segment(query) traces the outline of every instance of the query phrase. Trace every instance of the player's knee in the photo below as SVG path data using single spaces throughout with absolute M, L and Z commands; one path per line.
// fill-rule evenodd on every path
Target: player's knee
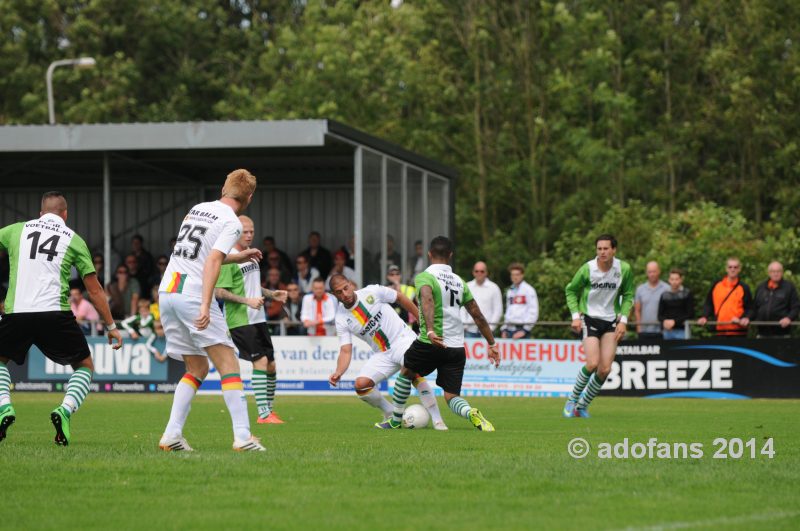
M 199 380 L 204 381 L 209 371 L 209 366 L 202 367 L 204 366 L 199 366 L 197 367 L 193 367 L 187 370 L 187 372 Z
M 268 361 L 267 368 L 267 372 L 273 373 L 276 372 L 276 363 L 273 359 L 273 361 Z
M 602 366 L 604 367 L 598 367 L 596 373 L 597 371 L 597 377 L 602 380 L 604 381 L 608 376 L 610 372 L 611 367 Z
M 266 372 L 268 369 L 268 364 L 269 366 L 268 360 L 265 356 L 254 361 L 253 362 L 253 367 L 254 369 Z
M 375 386 L 375 382 L 368 378 L 358 377 L 355 382 L 355 390 L 357 395 L 362 396 L 367 394 L 372 391 Z
M 594 372 L 598 367 L 598 363 L 587 360 L 586 364 L 585 365 L 588 372 Z
M 87 357 L 80 361 L 71 365 L 74 371 L 80 368 L 84 368 L 88 369 L 94 373 L 94 367 L 93 360 L 91 356 L 87 356 Z

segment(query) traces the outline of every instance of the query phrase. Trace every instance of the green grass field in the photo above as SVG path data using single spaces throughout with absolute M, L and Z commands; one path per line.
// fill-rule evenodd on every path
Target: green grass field
M 384 432 L 371 427 L 379 415 L 353 397 L 278 397 L 278 409 L 286 425 L 253 425 L 269 449 L 268 453 L 234 454 L 229 419 L 221 396 L 197 397 L 185 433 L 195 453 L 164 453 L 156 447 L 170 410 L 171 395 L 91 395 L 73 420 L 73 443 L 67 448 L 55 446 L 48 413 L 61 398 L 57 395 L 15 393 L 17 421 L 0 447 L 4 484 L 0 529 L 287 529 L 310 528 L 341 529 L 800 529 L 799 401 L 725 401 L 624 399 L 600 397 L 592 409 L 592 419 L 560 419 L 562 399 L 470 399 L 498 427 L 495 433 L 480 433 L 467 422 L 444 410 L 451 431 L 411 430 Z M 702 442 L 706 448 L 703 459 L 600 459 L 593 453 L 581 461 L 568 456 L 567 443 L 574 437 L 583 437 L 595 447 L 601 442 L 646 442 L 652 436 L 663 442 Z M 712 459 L 715 437 L 774 438 L 774 460 L 758 454 L 756 459 Z

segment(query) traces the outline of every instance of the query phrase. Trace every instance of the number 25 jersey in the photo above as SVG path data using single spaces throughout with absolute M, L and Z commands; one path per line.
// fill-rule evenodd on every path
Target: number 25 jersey
M 201 203 L 192 207 L 180 226 L 175 247 L 159 287 L 159 292 L 178 293 L 197 298 L 202 298 L 202 281 L 204 265 L 213 248 L 227 255 L 243 233 L 241 223 L 231 207 L 218 200 L 217 201 Z
M 69 280 L 71 266 L 75 266 L 82 278 L 95 272 L 90 253 L 83 239 L 64 224 L 64 220 L 56 214 L 48 213 L 36 219 L 7 226 L 0 230 L 0 249 L 8 250 L 10 267 L 9 288 L 5 303 L 5 312 L 9 314 L 54 311 L 70 311 L 69 294 Z

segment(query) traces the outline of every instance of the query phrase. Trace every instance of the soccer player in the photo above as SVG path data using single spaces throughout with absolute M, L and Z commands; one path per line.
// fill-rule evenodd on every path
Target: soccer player
M 216 298 L 224 301 L 226 321 L 234 343 L 238 349 L 240 357 L 253 363 L 252 385 L 258 410 L 258 423 L 269 423 L 282 424 L 283 422 L 273 410 L 276 382 L 276 367 L 273 347 L 263 308 L 265 297 L 284 303 L 289 292 L 282 290 L 271 290 L 262 288 L 260 281 L 260 268 L 258 262 L 249 261 L 245 263 L 223 265 L 215 289 Z M 238 217 L 242 225 L 242 235 L 230 252 L 231 256 L 251 247 L 254 236 L 254 224 L 251 218 L 243 215 Z
M 151 304 L 149 300 L 145 299 L 139 299 L 137 303 L 138 309 L 138 313 L 129 317 L 121 322 L 122 327 L 127 331 L 132 339 L 137 340 L 141 337 L 146 338 L 145 348 L 160 362 L 166 361 L 166 356 L 161 353 L 154 345 L 157 336 L 155 316 L 151 313 Z
M 602 234 L 596 238 L 596 258 L 585 263 L 577 272 L 565 289 L 567 304 L 572 315 L 572 328 L 576 333 L 582 331 L 583 343 L 587 361 L 578 374 L 574 388 L 563 409 L 563 417 L 574 417 L 589 418 L 588 407 L 599 392 L 610 371 L 615 356 L 617 344 L 625 335 L 627 318 L 633 304 L 634 292 L 631 268 L 628 263 L 615 258 L 617 243 L 615 237 L 609 234 Z
M 251 434 L 246 401 L 239 372 L 239 365 L 219 304 L 212 304 L 214 289 L 223 263 L 244 263 L 262 258 L 259 249 L 247 249 L 230 255 L 231 249 L 241 237 L 242 225 L 237 217 L 250 203 L 256 187 L 256 179 L 248 170 L 238 169 L 228 174 L 219 200 L 197 204 L 190 209 L 180 226 L 175 247 L 159 288 L 159 303 L 162 323 L 166 338 L 166 352 L 172 358 L 185 361 L 186 372 L 176 388 L 170 418 L 159 444 L 162 450 L 192 450 L 182 433 L 194 397 L 209 369 L 209 357 L 221 375 L 222 393 L 232 420 L 234 436 L 233 449 L 237 451 L 265 451 L 259 440 Z
M 93 266 L 92 257 L 83 239 L 65 225 L 68 215 L 67 202 L 62 193 L 53 191 L 42 196 L 40 218 L 10 225 L 0 229 L 0 250 L 8 250 L 11 271 L 4 315 L 0 321 L 0 442 L 5 438 L 9 427 L 15 422 L 16 414 L 10 398 L 10 375 L 6 365 L 12 360 L 21 365 L 25 362 L 29 348 L 34 344 L 51 360 L 62 365 L 70 365 L 74 371 L 68 382 L 64 399 L 49 415 L 56 432 L 55 444 L 66 446 L 71 442 L 70 418 L 79 408 L 88 394 L 94 368 L 88 344 L 70 308 L 68 283 L 70 270 L 73 265 L 82 277 L 90 300 L 100 314 L 108 330 L 108 341 L 115 350 L 122 346 L 122 338 L 114 323 L 108 303 Z
M 489 345 L 488 359 L 495 367 L 499 366 L 499 352 L 490 327 L 480 310 L 465 282 L 448 265 L 452 257 L 453 247 L 452 241 L 441 235 L 431 241 L 428 254 L 431 265 L 414 279 L 421 306 L 420 316 L 420 335 L 405 354 L 403 367 L 394 388 L 392 417 L 376 426 L 383 429 L 399 429 L 409 392 L 411 379 L 416 374 L 425 376 L 436 370 L 437 376 L 436 383 L 443 389 L 445 398 L 450 408 L 454 413 L 467 419 L 480 431 L 495 431 L 494 427 L 478 409 L 472 407 L 460 395 L 466 358 L 464 343 L 464 333 L 460 312 L 461 307 L 465 308 Z
M 403 362 L 403 356 L 416 337 L 412 330 L 405 324 L 391 305 L 396 302 L 412 315 L 418 316 L 418 310 L 409 298 L 393 289 L 377 285 L 370 285 L 356 291 L 345 275 L 335 274 L 330 278 L 334 296 L 339 300 L 335 321 L 340 347 L 336 370 L 329 378 L 330 385 L 336 386 L 348 368 L 352 357 L 352 338 L 354 334 L 371 346 L 373 354 L 361 370 L 355 381 L 355 393 L 366 403 L 382 411 L 384 420 L 392 415 L 392 407 L 377 388 L 379 383 L 399 371 Z M 431 415 L 433 426 L 436 430 L 447 430 L 430 384 L 423 378 L 413 374 L 414 384 L 420 395 L 420 400 Z

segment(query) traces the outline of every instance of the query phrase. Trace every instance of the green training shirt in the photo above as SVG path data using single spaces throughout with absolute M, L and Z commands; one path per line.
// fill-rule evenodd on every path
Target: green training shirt
M 577 319 L 582 314 L 607 321 L 614 321 L 619 316 L 621 322 L 625 323 L 633 305 L 634 297 L 633 279 L 631 269 L 628 263 L 615 258 L 610 269 L 606 272 L 600 271 L 596 258 L 582 265 L 565 289 L 567 304 L 573 319 Z
M 250 298 L 261 297 L 260 268 L 258 263 L 251 261 L 241 264 L 226 264 L 221 267 L 220 274 L 215 287 L 225 289 L 238 296 Z M 244 304 L 224 300 L 224 312 L 229 329 L 265 322 L 266 316 L 263 308 L 255 310 Z M 238 252 L 235 248 L 231 248 L 230 255 Z
M 449 265 L 439 264 L 433 264 L 424 271 L 416 276 L 415 283 L 418 294 L 423 286 L 428 286 L 432 289 L 434 304 L 434 321 L 432 329 L 438 336 L 443 337 L 446 347 L 464 347 L 464 331 L 461 317 L 460 308 L 473 299 L 471 292 L 465 282 L 453 272 Z M 418 340 L 424 343 L 431 343 L 427 335 L 430 326 L 425 320 L 420 303 L 420 333 Z
M 69 294 L 70 269 L 74 265 L 82 278 L 95 272 L 90 252 L 84 240 L 68 227 L 59 215 L 48 213 L 37 219 L 10 225 L 0 229 L 0 249 L 8 250 L 10 267 L 9 288 L 5 303 L 5 313 L 26 313 L 52 311 L 70 311 Z

